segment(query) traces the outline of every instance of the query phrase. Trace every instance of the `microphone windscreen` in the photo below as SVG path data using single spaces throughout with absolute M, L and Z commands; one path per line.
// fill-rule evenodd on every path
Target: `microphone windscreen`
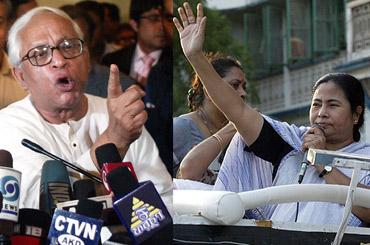
M 89 199 L 82 199 L 81 201 L 80 199 L 76 207 L 76 213 L 79 214 L 89 217 L 97 219 L 100 219 L 102 215 L 103 205 L 101 202 L 97 202 Z
M 102 168 L 102 165 L 105 163 L 117 163 L 122 161 L 122 159 L 115 144 L 111 143 L 107 143 L 96 148 L 95 151 L 96 158 L 100 168 Z
M 121 222 L 116 213 L 114 209 L 112 208 L 107 208 L 103 209 L 101 218 L 104 222 L 104 226 L 121 225 Z
M 131 172 L 128 167 L 120 167 L 115 169 L 114 169 L 108 173 L 107 178 L 108 183 L 115 196 L 119 198 L 124 196 L 139 187 L 138 181 L 134 178 Z
M 19 218 L 17 224 L 25 225 L 29 226 L 38 227 L 46 230 L 45 238 L 47 235 L 51 222 L 51 216 L 47 213 L 43 211 L 35 209 L 25 208 L 21 208 L 19 211 Z
M 75 181 L 73 184 L 73 188 L 74 196 L 76 200 L 86 199 L 91 197 L 95 197 L 96 195 L 95 185 L 93 181 L 90 179 L 82 179 Z
M 40 210 L 44 211 L 51 215 L 56 207 L 56 204 L 60 202 L 64 202 L 68 201 L 72 199 L 72 195 L 71 188 L 68 171 L 64 165 L 59 161 L 53 160 L 49 160 L 44 163 L 42 168 L 40 188 Z
M 47 213 L 43 211 L 35 209 L 25 208 L 19 209 L 19 216 L 17 224 L 15 225 L 14 232 L 13 236 L 28 236 L 35 237 L 46 242 L 47 237 L 51 223 L 51 216 Z M 13 242 L 13 237 L 12 240 Z
M 5 150 L 1 149 L 0 150 L 0 166 L 12 168 L 13 166 L 13 159 L 11 153 Z

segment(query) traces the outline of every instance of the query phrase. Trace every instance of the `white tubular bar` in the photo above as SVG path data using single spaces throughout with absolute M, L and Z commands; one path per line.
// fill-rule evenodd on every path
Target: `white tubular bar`
M 275 186 L 257 190 L 238 193 L 243 203 L 246 210 L 269 204 L 273 204 L 293 202 L 318 201 L 345 204 L 348 191 L 348 186 L 341 185 L 321 184 L 296 184 L 292 185 L 287 185 Z M 370 189 L 356 188 L 355 193 L 354 191 L 353 205 L 370 208 Z
M 188 215 L 196 215 L 204 217 L 214 222 L 221 224 L 227 225 L 234 224 L 238 222 L 243 218 L 244 214 L 244 206 L 238 194 L 233 192 L 221 191 L 190 190 L 173 190 L 173 203 L 174 209 L 176 214 L 181 215 L 185 214 Z
M 276 186 L 247 192 L 237 193 L 222 191 L 190 190 L 173 190 L 173 204 L 176 215 L 190 215 L 201 216 L 219 224 L 228 225 L 234 224 L 240 221 L 244 215 L 245 210 L 250 209 L 269 204 L 273 204 L 293 202 L 318 201 L 345 204 L 348 190 L 348 186 L 325 184 L 298 184 L 294 185 L 288 185 Z M 356 188 L 353 197 L 353 205 L 370 208 L 370 190 L 362 188 Z

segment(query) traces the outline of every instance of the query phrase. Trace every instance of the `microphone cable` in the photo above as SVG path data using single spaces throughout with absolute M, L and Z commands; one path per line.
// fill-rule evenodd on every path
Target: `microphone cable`
M 307 168 L 309 164 L 307 158 L 308 148 L 304 153 L 303 160 L 301 164 L 302 165 L 301 168 L 298 181 L 298 184 L 301 184 L 303 181 L 304 176 Z M 324 128 L 317 123 L 315 123 L 310 127 L 320 129 L 324 136 L 326 137 L 326 134 Z M 295 222 L 297 222 L 299 210 L 299 202 L 297 202 L 296 213 L 295 218 Z

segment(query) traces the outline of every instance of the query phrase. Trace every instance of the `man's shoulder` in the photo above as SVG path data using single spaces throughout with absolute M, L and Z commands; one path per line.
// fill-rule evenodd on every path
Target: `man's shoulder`
M 26 116 L 30 113 L 32 112 L 32 105 L 28 97 L 22 99 L 12 103 L 5 107 L 0 110 L 0 117 L 8 116 L 11 115 L 15 115 L 20 118 Z

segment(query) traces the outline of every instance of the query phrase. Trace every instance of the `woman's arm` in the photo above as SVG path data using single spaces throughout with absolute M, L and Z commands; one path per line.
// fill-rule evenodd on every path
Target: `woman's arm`
M 186 155 L 181 163 L 177 178 L 188 179 L 199 181 L 207 170 L 212 161 L 217 157 L 219 153 L 225 149 L 231 140 L 236 131 L 233 124 L 229 123 L 215 134 L 209 137 L 200 143 L 191 150 Z
M 203 14 L 202 4 L 197 4 L 197 15 L 195 18 L 189 4 L 185 1 L 184 7 L 180 7 L 178 10 L 182 23 L 176 18 L 173 19 L 176 27 L 179 32 L 181 44 L 185 55 L 192 66 L 201 79 L 202 82 L 207 92 L 212 100 L 217 106 L 235 126 L 239 133 L 241 134 L 247 145 L 252 144 L 258 136 L 261 130 L 263 123 L 263 119 L 261 115 L 253 109 L 247 105 L 232 87 L 228 83 L 224 82 L 211 65 L 203 53 L 203 47 L 206 22 L 206 18 Z

